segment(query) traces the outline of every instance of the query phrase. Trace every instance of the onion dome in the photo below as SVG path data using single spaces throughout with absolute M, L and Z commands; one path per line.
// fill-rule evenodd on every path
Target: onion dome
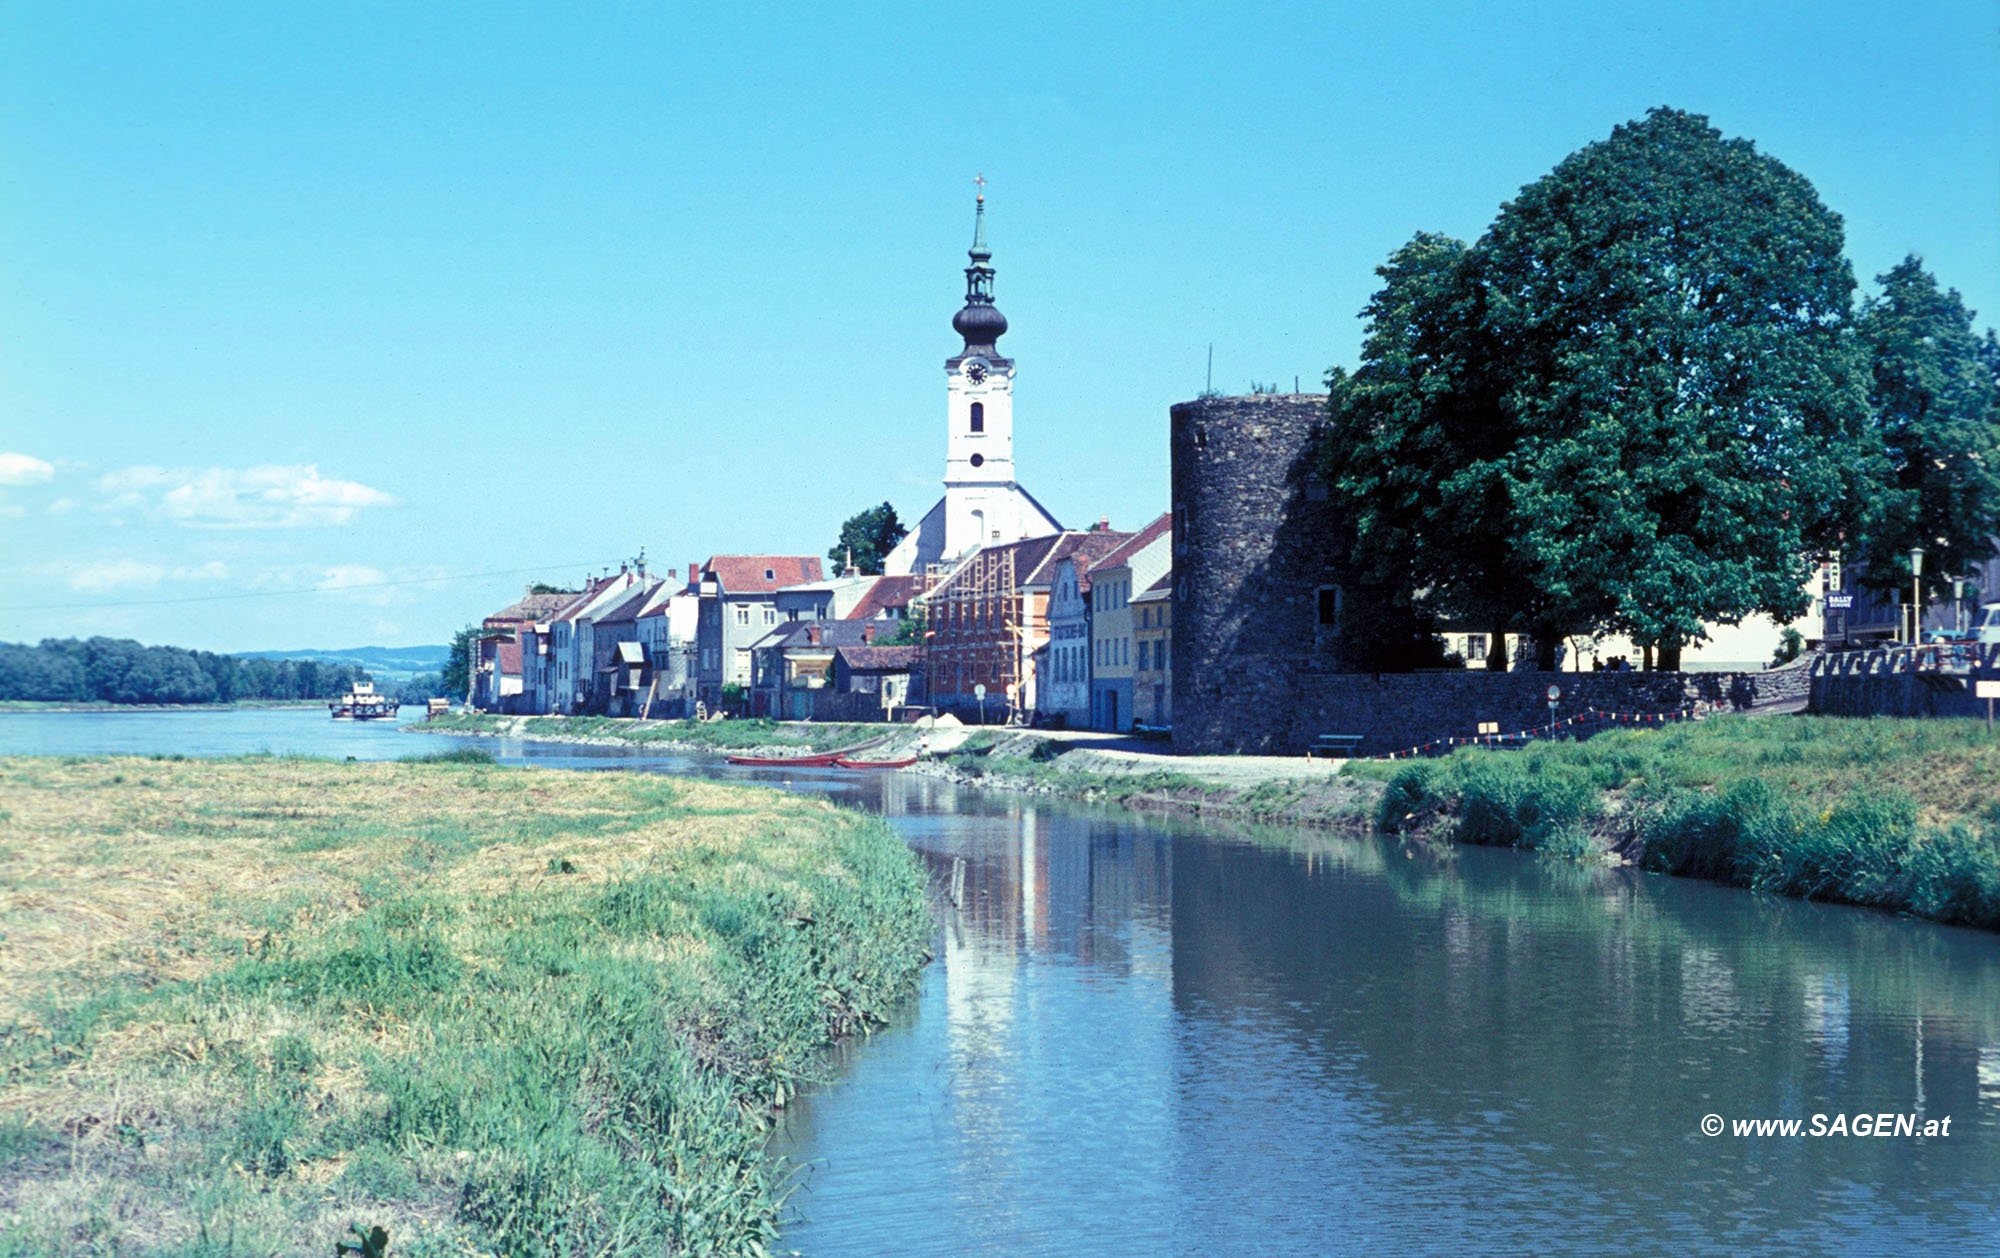
M 972 264 L 966 268 L 967 286 L 965 305 L 953 317 L 952 326 L 964 340 L 966 354 L 978 352 L 997 356 L 996 340 L 1009 329 L 1007 319 L 993 304 L 993 269 L 990 263 L 991 253 L 985 241 L 984 224 L 984 200 L 982 191 L 976 198 L 974 239 L 968 254 Z

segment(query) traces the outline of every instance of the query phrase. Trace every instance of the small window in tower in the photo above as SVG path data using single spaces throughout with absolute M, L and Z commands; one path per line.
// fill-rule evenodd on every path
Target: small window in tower
M 970 464 L 975 468 L 983 466 L 985 460 L 982 454 L 975 453 L 970 456 Z
M 1332 586 L 1320 586 L 1317 591 L 1317 620 L 1319 625 L 1325 627 L 1334 627 L 1338 625 L 1341 601 L 1340 589 Z
M 980 402 L 972 402 L 970 410 L 970 431 L 974 433 L 984 433 L 984 405 Z

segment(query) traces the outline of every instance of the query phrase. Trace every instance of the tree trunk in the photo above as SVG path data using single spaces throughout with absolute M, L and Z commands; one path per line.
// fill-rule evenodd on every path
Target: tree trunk
M 1649 643 L 1642 646 L 1642 670 L 1650 672 L 1655 670 L 1655 658 L 1653 645 Z
M 1659 671 L 1677 672 L 1681 670 L 1682 645 L 1677 642 L 1660 644 L 1657 658 Z
M 1557 652 L 1562 636 L 1554 633 L 1540 634 L 1535 638 L 1537 669 L 1541 671 L 1554 671 L 1557 666 Z
M 1506 633 L 1506 620 L 1497 620 L 1490 636 L 1490 644 L 1486 659 L 1486 666 L 1489 671 L 1507 671 L 1510 663 L 1507 650 Z

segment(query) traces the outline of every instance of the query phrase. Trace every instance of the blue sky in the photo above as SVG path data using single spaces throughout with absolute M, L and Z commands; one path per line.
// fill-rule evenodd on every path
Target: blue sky
M 986 173 L 1004 350 L 1017 360 L 1017 456 L 1023 481 L 1066 522 L 1137 525 L 1166 506 L 1166 408 L 1200 391 L 1211 341 L 1218 389 L 1317 378 L 1354 355 L 1375 265 L 1419 228 L 1476 237 L 1503 201 L 1570 152 L 1659 103 L 1700 112 L 1804 173 L 1848 224 L 1849 254 L 1864 282 L 1915 250 L 1993 324 L 2000 315 L 2000 5 L 1960 4 L 1082 5 L 776 7 L 30 3 L 0 13 L 0 639 L 103 632 L 224 650 L 440 641 L 535 579 L 568 580 L 644 548 L 662 568 L 715 552 L 823 552 L 845 515 L 886 498 L 912 519 L 935 499 L 943 458 L 943 375 L 970 230 L 971 176 Z

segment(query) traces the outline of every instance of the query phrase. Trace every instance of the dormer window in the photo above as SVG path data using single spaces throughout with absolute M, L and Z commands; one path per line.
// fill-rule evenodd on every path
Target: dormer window
M 984 406 L 982 402 L 972 402 L 970 409 L 970 431 L 976 434 L 984 432 Z
M 775 581 L 775 573 L 774 569 L 768 568 L 764 570 L 764 579 L 768 581 Z

